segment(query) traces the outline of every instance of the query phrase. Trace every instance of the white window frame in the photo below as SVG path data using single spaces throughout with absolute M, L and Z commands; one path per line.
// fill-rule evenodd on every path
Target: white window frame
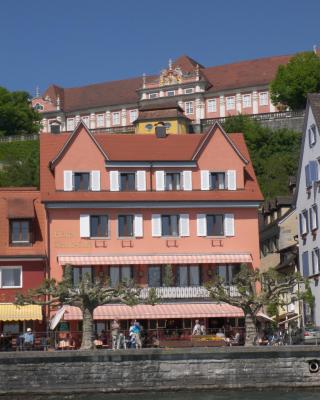
M 193 94 L 194 92 L 194 88 L 185 88 L 184 90 L 184 94 Z
M 317 230 L 318 228 L 318 208 L 317 204 L 313 204 L 311 207 L 309 212 L 310 216 L 310 230 L 313 231 Z
M 312 124 L 308 130 L 309 144 L 310 149 L 312 147 L 316 144 L 317 138 L 317 133 L 315 124 Z
M 112 112 L 112 125 L 115 126 L 120 125 L 121 122 L 120 111 L 115 111 L 117 112 Z
M 86 128 L 90 128 L 90 116 L 82 116 L 81 119 L 83 123 L 88 127 Z
M 175 90 L 168 90 L 166 93 L 167 97 L 170 97 L 175 96 Z
M 242 97 L 242 107 L 244 108 L 248 108 L 252 107 L 252 98 L 251 94 L 243 94 Z
M 129 119 L 130 123 L 133 123 L 138 117 L 138 110 L 136 109 L 132 109 L 134 110 L 130 110 L 129 113 Z
M 67 118 L 67 131 L 73 131 L 75 128 L 75 118 Z
M 306 235 L 308 232 L 308 211 L 306 209 L 301 212 L 301 230 L 300 234 L 302 235 Z
M 97 122 L 96 121 L 96 126 L 97 128 L 101 128 L 105 126 L 104 115 L 105 114 L 97 114 L 96 120 Z
M 157 92 L 156 92 L 149 93 L 149 97 L 148 95 L 149 99 L 159 98 L 157 97 L 159 97 L 159 93 Z
M 234 110 L 235 108 L 235 96 L 227 96 L 226 99 L 226 110 Z
M 0 289 L 13 289 L 22 288 L 23 286 L 23 279 L 22 266 L 1 266 L 0 269 Z M 2 271 L 4 270 L 8 270 L 11 269 L 19 269 L 20 271 L 20 286 L 3 286 L 2 281 Z
M 217 110 L 217 100 L 215 99 L 208 99 L 207 102 L 207 112 L 209 113 L 218 111 Z
M 320 249 L 317 247 L 312 250 L 312 271 L 314 275 L 319 274 L 320 270 Z
M 194 114 L 194 102 L 192 101 L 187 101 L 189 102 L 185 102 L 184 106 L 185 112 L 185 114 L 190 115 Z
M 267 91 L 263 92 L 259 92 L 259 105 L 262 106 L 267 106 L 269 103 L 269 95 Z

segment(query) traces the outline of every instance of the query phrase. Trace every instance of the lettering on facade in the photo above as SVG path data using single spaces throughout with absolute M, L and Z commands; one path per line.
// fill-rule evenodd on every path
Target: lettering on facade
M 57 248 L 92 248 L 94 244 L 94 243 L 90 241 L 86 242 L 74 242 L 64 241 L 58 242 L 58 241 L 54 243 L 54 247 Z

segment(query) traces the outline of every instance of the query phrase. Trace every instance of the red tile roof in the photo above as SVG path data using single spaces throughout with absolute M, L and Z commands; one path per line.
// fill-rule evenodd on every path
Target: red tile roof
M 142 77 L 131 78 L 131 79 L 112 81 L 79 87 L 69 88 L 62 88 L 56 85 L 51 85 L 44 94 L 49 96 L 54 101 L 59 95 L 61 102 L 61 108 L 66 112 L 86 110 L 89 108 L 102 107 L 116 105 L 137 103 L 139 99 L 137 91 L 142 88 Z M 205 68 L 199 63 L 200 72 L 209 82 L 211 86 L 209 90 L 215 92 L 230 89 L 234 89 L 268 84 L 275 76 L 278 66 L 288 62 L 292 55 L 287 55 L 264 58 Z M 185 72 L 192 72 L 197 64 L 196 61 L 187 56 L 181 56 L 174 62 L 173 66 L 180 66 Z M 147 81 L 153 81 L 158 77 L 154 76 L 148 76 Z

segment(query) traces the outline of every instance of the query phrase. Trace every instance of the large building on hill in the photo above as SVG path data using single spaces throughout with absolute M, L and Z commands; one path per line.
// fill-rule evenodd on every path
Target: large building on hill
M 245 114 L 274 113 L 276 109 L 270 100 L 269 85 L 271 81 L 275 76 L 279 66 L 287 64 L 291 56 L 277 56 L 217 66 L 205 67 L 198 62 L 189 57 L 184 55 L 172 62 L 158 75 L 141 77 L 95 84 L 81 87 L 65 88 L 55 85 L 49 86 L 42 96 L 38 95 L 32 101 L 34 107 L 42 113 L 43 132 L 73 131 L 81 119 L 92 130 L 99 130 L 113 132 L 134 132 L 133 123 L 139 117 L 141 108 L 150 106 L 155 107 L 164 99 L 174 99 L 184 112 L 185 116 L 191 120 L 193 131 L 199 132 L 207 119 L 219 118 L 240 113 Z M 149 132 L 153 132 L 152 124 L 148 126 Z

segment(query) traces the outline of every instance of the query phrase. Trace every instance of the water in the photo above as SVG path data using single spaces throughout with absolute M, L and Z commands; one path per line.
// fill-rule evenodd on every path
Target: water
M 85 400 L 131 400 L 135 399 L 140 400 L 221 400 L 304 400 L 315 400 L 320 398 L 319 389 L 305 390 L 296 390 L 292 391 L 280 390 L 248 391 L 244 390 L 230 391 L 209 391 L 162 393 L 154 392 L 156 393 L 112 394 L 81 394 L 59 395 L 54 395 L 38 396 L 34 395 L 30 396 L 23 395 L 19 396 L 0 396 L 0 400 Z

